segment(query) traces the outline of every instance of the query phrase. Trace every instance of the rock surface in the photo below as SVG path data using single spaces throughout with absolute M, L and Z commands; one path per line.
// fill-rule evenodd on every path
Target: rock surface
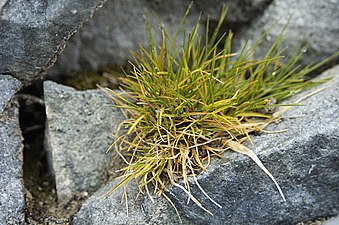
M 18 115 L 18 105 L 16 101 L 11 101 L 6 110 L 0 113 L 0 190 L 0 224 L 24 224 L 25 220 L 25 216 L 24 212 L 25 208 L 24 194 L 24 190 L 22 176 L 22 166 L 23 162 L 22 155 L 22 151 L 23 147 Z M 18 85 L 18 81 L 15 81 L 13 86 L 15 90 Z M 4 97 L 7 98 L 6 91 Z M 0 80 L 1 88 L 3 87 Z M 8 89 L 12 91 L 13 89 Z
M 0 115 L 4 111 L 7 105 L 15 94 L 21 87 L 22 86 L 21 82 L 14 78 L 8 75 L 0 75 L 0 91 L 1 95 L 0 100 Z
M 119 66 L 126 65 L 127 60 L 131 60 L 131 51 L 139 52 L 139 45 L 147 46 L 147 41 L 145 31 L 145 12 L 152 23 L 156 40 L 159 45 L 161 35 L 158 24 L 152 13 L 156 13 L 161 21 L 172 36 L 173 36 L 178 25 L 190 3 L 189 1 L 141 0 L 138 1 L 130 0 L 125 1 L 113 0 L 108 2 L 94 16 L 92 20 L 70 39 L 65 50 L 58 59 L 55 66 L 48 71 L 51 78 L 53 78 L 59 74 L 69 74 L 73 72 L 92 71 L 101 71 Z M 215 0 L 205 1 L 197 0 L 194 1 L 189 14 L 183 26 L 183 29 L 190 30 L 195 24 L 200 12 L 203 11 L 201 23 L 202 30 L 201 34 L 204 35 L 205 20 L 209 14 L 212 20 L 218 20 L 222 6 L 225 2 L 229 7 L 229 12 L 225 22 L 234 28 L 234 24 L 245 23 L 250 21 L 264 10 L 271 0 L 249 1 L 235 1 Z M 178 39 L 181 43 L 183 36 L 183 32 L 181 32 Z M 231 28 L 226 25 L 225 29 Z
M 266 8 L 273 0 L 240 0 L 236 1 L 228 0 L 194 0 L 194 3 L 198 6 L 199 10 L 203 13 L 204 16 L 210 16 L 210 20 L 219 20 L 219 12 L 215 9 L 221 9 L 225 5 L 229 8 L 225 19 L 225 23 L 242 25 L 250 22 L 262 13 Z
M 253 35 L 252 40 L 256 40 L 262 33 L 268 29 L 277 21 L 276 25 L 265 39 L 256 52 L 256 56 L 260 58 L 264 56 L 267 50 L 281 31 L 288 23 L 290 16 L 291 20 L 284 35 L 285 35 L 283 47 L 289 47 L 284 55 L 289 56 L 293 53 L 294 48 L 300 45 L 304 46 L 307 45 L 306 52 L 302 57 L 301 64 L 306 65 L 310 62 L 318 62 L 339 51 L 339 42 L 336 40 L 339 35 L 339 28 L 338 24 L 339 18 L 339 4 L 338 0 L 321 1 L 313 0 L 307 0 L 293 1 L 295 0 L 280 1 L 276 0 L 266 9 L 261 17 L 259 17 L 247 26 L 244 26 L 236 35 L 234 39 L 235 43 L 243 45 L 248 38 Z M 334 65 L 339 63 L 339 57 L 331 63 Z M 327 68 L 331 65 L 330 63 Z
M 84 1 L 64 0 L 49 1 L 43 0 L 28 1 L 24 0 L 2 0 L 0 6 L 0 74 L 11 74 L 26 84 L 35 79 L 41 77 L 45 70 L 53 64 L 65 44 L 65 41 L 80 27 L 82 23 L 90 18 L 98 6 L 102 4 L 103 0 L 88 0 Z
M 63 0 L 51 1 L 37 0 L 28 2 L 24 0 L 2 0 L 0 6 L 0 70 L 0 74 L 10 74 L 22 81 L 25 85 L 44 74 L 47 69 L 53 65 L 57 57 L 63 49 L 66 42 L 81 25 L 92 16 L 94 12 L 105 0 L 95 0 L 77 1 Z M 86 26 L 69 41 L 64 53 L 59 57 L 57 65 L 50 70 L 50 77 L 58 74 L 88 71 L 101 71 L 123 65 L 130 59 L 130 51 L 137 51 L 140 43 L 144 45 L 147 43 L 144 28 L 144 11 L 148 11 L 151 19 L 151 10 L 157 13 L 160 19 L 172 35 L 188 5 L 189 1 L 142 0 L 138 1 L 129 0 L 125 1 L 112 0 L 107 2 L 104 6 Z M 279 23 L 267 39 L 264 45 L 270 44 L 278 32 L 287 23 L 287 19 L 291 14 L 293 16 L 290 28 L 286 33 L 287 38 L 286 45 L 292 48 L 304 38 L 304 44 L 309 43 L 307 57 L 304 58 L 303 65 L 311 60 L 318 61 L 339 50 L 339 45 L 336 39 L 339 32 L 336 22 L 339 18 L 339 8 L 337 0 L 321 1 L 299 1 L 245 0 L 241 1 L 217 0 L 204 1 L 200 0 L 195 0 L 184 27 L 188 29 L 193 26 L 201 10 L 204 16 L 210 13 L 212 20 L 217 20 L 219 13 L 214 12 L 217 7 L 218 11 L 225 2 L 230 8 L 226 21 L 225 32 L 230 28 L 237 30 L 242 29 L 234 40 L 240 45 L 252 32 L 257 37 L 274 22 L 279 19 Z M 154 19 L 152 19 L 154 28 L 158 27 Z M 264 53 L 256 52 L 259 57 Z M 159 42 L 160 34 L 157 39 Z
M 334 218 L 329 219 L 329 220 L 324 222 L 322 225 L 335 225 L 339 224 L 339 215 Z
M 123 189 L 119 189 L 112 195 L 107 198 L 101 198 L 118 182 L 114 181 L 109 183 L 98 191 L 89 199 L 83 204 L 81 209 L 75 216 L 73 220 L 73 225 L 92 225 L 101 224 L 101 225 L 116 224 L 179 224 L 175 209 L 163 198 L 154 197 L 155 202 L 153 204 L 147 196 L 142 196 L 136 201 L 135 208 L 131 209 L 130 208 L 128 214 L 125 206 L 125 199 L 122 199 Z M 129 206 L 134 205 L 134 200 L 138 190 L 135 185 L 131 185 L 128 189 L 128 202 Z
M 305 221 L 310 221 L 320 218 L 339 214 L 339 194 L 337 188 L 339 184 L 339 156 L 338 152 L 339 148 L 339 66 L 324 73 L 321 78 L 334 77 L 334 79 L 317 87 L 329 87 L 321 92 L 308 98 L 302 102 L 305 106 L 292 108 L 285 115 L 280 123 L 269 125 L 266 130 L 287 130 L 286 132 L 274 134 L 261 134 L 251 137 L 256 147 L 249 145 L 256 153 L 280 185 L 288 201 L 283 201 L 271 180 L 247 157 L 231 152 L 225 152 L 223 159 L 214 159 L 208 172 L 198 176 L 198 182 L 207 193 L 224 208 L 219 208 L 209 201 L 192 181 L 192 193 L 208 209 L 213 212 L 214 216 L 210 216 L 193 203 L 185 204 L 187 197 L 179 188 L 170 188 L 168 195 L 174 203 L 179 211 L 184 224 L 294 224 Z M 123 199 L 120 203 L 122 190 L 117 191 L 102 201 L 101 197 L 117 182 L 113 181 L 101 189 L 86 201 L 74 218 L 73 224 L 177 224 L 178 220 L 174 210 L 164 198 L 155 198 L 155 204 L 146 197 L 141 197 L 134 208 L 130 209 L 128 216 Z M 133 200 L 138 191 L 132 184 L 128 197 Z M 293 99 L 297 99 L 306 94 L 303 93 Z
M 161 36 L 158 24 L 152 13 L 153 10 L 159 17 L 170 33 L 173 35 L 189 4 L 189 1 L 143 0 L 126 0 L 122 1 L 118 0 L 112 0 L 106 2 L 102 8 L 95 14 L 91 21 L 70 39 L 65 50 L 60 56 L 55 65 L 49 72 L 51 78 L 59 74 L 75 72 L 92 71 L 100 71 L 118 66 L 122 66 L 127 64 L 127 60 L 131 60 L 131 51 L 139 51 L 139 43 L 147 47 L 147 42 L 145 30 L 145 12 L 149 18 L 156 33 L 156 41 L 159 43 Z M 193 6 L 189 15 L 183 27 L 190 30 L 195 24 L 199 12 Z
M 202 12 L 201 28 L 204 35 L 205 20 L 209 14 L 211 18 L 211 27 L 215 26 L 219 18 L 221 6 L 225 3 L 229 8 L 223 29 L 226 33 L 231 29 L 235 32 L 234 45 L 235 52 L 253 33 L 253 41 L 257 38 L 275 22 L 279 20 L 278 24 L 266 38 L 260 49 L 255 53 L 261 58 L 280 31 L 288 22 L 288 18 L 293 15 L 292 20 L 286 33 L 286 39 L 284 46 L 289 48 L 287 56 L 292 53 L 297 44 L 308 45 L 307 52 L 303 58 L 302 65 L 306 65 L 311 61 L 318 62 L 334 53 L 339 51 L 339 45 L 335 38 L 339 35 L 339 30 L 336 23 L 339 19 L 339 5 L 336 0 L 326 1 L 311 1 L 304 0 L 300 1 L 246 0 L 239 1 L 221 0 L 195 0 L 183 28 L 188 29 L 194 25 L 200 12 Z M 190 2 L 186 1 L 143 0 L 139 1 L 128 0 L 123 2 L 113 0 L 106 3 L 87 25 L 71 38 L 65 50 L 60 56 L 55 66 L 48 71 L 50 77 L 54 79 L 59 75 L 69 75 L 84 72 L 100 72 L 126 65 L 127 61 L 131 59 L 131 51 L 138 51 L 140 44 L 147 45 L 145 33 L 145 20 L 144 11 L 148 14 L 155 30 L 156 42 L 160 42 L 160 33 L 156 21 L 152 15 L 152 11 L 159 15 L 159 19 L 166 27 L 172 36 Z M 338 64 L 338 59 L 331 64 Z M 330 64 L 321 69 L 329 68 Z
M 51 155 L 51 165 L 55 175 L 57 195 L 60 204 L 65 204 L 71 200 L 74 196 L 83 192 L 91 192 L 97 189 L 103 180 L 106 178 L 105 175 L 112 161 L 112 155 L 105 152 L 112 142 L 111 133 L 116 129 L 118 124 L 123 118 L 122 113 L 111 106 L 112 102 L 100 90 L 77 91 L 72 88 L 68 87 L 49 81 L 44 81 L 44 94 L 46 109 L 46 133 L 47 147 Z

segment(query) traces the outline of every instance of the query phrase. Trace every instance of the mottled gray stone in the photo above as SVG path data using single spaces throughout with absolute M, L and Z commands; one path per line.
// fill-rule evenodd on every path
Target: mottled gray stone
M 21 82 L 14 78 L 8 75 L 0 75 L 0 91 L 1 95 L 0 100 L 0 114 L 4 111 L 8 103 L 12 98 L 16 92 L 20 89 L 22 85 Z
M 155 201 L 153 204 L 147 196 L 141 196 L 136 202 L 135 207 L 127 212 L 125 205 L 125 200 L 121 197 L 123 193 L 123 188 L 119 189 L 112 195 L 106 198 L 102 198 L 109 190 L 118 183 L 115 181 L 109 183 L 98 191 L 83 204 L 80 211 L 75 216 L 73 220 L 73 225 L 94 225 L 99 224 L 103 225 L 114 224 L 155 224 L 153 225 L 162 224 L 178 224 L 178 219 L 174 208 L 163 198 L 153 197 Z M 139 190 L 135 185 L 131 185 L 128 189 L 128 202 L 129 206 L 134 205 L 135 196 L 136 196 Z
M 45 70 L 53 64 L 57 56 L 63 48 L 67 39 L 80 27 L 82 23 L 90 18 L 96 9 L 104 0 L 88 0 L 84 1 L 64 0 L 36 0 L 32 1 L 20 0 L 6 0 L 1 2 L 0 6 L 0 74 L 10 74 L 21 80 L 24 84 L 28 84 L 33 80 L 42 76 Z
M 339 215 L 334 218 L 332 218 L 328 220 L 321 224 L 324 225 L 338 225 L 339 223 Z
M 238 24 L 242 24 L 250 22 L 263 12 L 266 8 L 273 0 L 240 0 L 236 1 L 228 0 L 194 0 L 194 3 L 198 5 L 199 10 L 203 13 L 204 16 L 209 16 L 211 20 L 219 20 L 220 16 L 220 11 L 224 4 L 228 7 L 227 15 L 225 19 L 225 23 Z
M 263 133 L 251 137 L 255 145 L 247 145 L 255 151 L 264 164 L 271 172 L 281 187 L 287 201 L 283 201 L 276 188 L 272 182 L 249 158 L 233 152 L 225 152 L 222 159 L 213 159 L 209 171 L 198 176 L 198 181 L 202 188 L 216 201 L 224 208 L 220 209 L 208 200 L 192 181 L 191 186 L 193 195 L 208 209 L 213 212 L 214 216 L 207 214 L 192 202 L 186 205 L 187 195 L 180 189 L 171 187 L 168 195 L 176 206 L 183 220 L 183 224 L 294 224 L 304 221 L 311 221 L 320 218 L 337 215 L 339 211 L 339 194 L 338 190 L 339 182 L 339 153 L 339 66 L 324 73 L 320 78 L 335 77 L 330 81 L 317 87 L 328 87 L 321 92 L 308 98 L 302 102 L 305 106 L 295 107 L 287 112 L 279 123 L 272 124 L 265 129 L 273 131 L 288 129 L 284 133 L 268 134 Z M 164 198 L 156 198 L 154 204 L 146 197 L 141 197 L 127 217 L 124 202 L 119 201 L 122 190 L 119 190 L 103 200 L 101 198 L 104 193 L 116 184 L 115 180 L 101 189 L 86 201 L 74 218 L 74 224 L 177 224 L 178 220 L 173 209 Z M 137 192 L 136 188 L 132 185 L 130 189 L 129 198 L 134 198 Z M 294 100 L 306 94 L 307 92 L 296 96 Z
M 339 0 L 333 0 L 322 1 L 312 0 L 304 0 L 296 1 L 292 0 L 280 1 L 277 0 L 272 2 L 268 8 L 264 12 L 262 16 L 258 16 L 254 21 L 247 26 L 243 26 L 241 30 L 236 35 L 234 39 L 235 44 L 243 45 L 248 38 L 253 34 L 252 40 L 256 40 L 262 33 L 270 28 L 273 24 L 277 22 L 276 26 L 266 36 L 262 43 L 256 51 L 256 56 L 259 58 L 263 57 L 268 49 L 284 27 L 288 24 L 288 27 L 284 34 L 284 41 L 282 47 L 288 48 L 284 55 L 288 57 L 293 53 L 294 47 L 307 45 L 306 51 L 299 64 L 305 65 L 311 62 L 319 62 L 333 54 L 339 51 L 339 43 L 337 39 L 339 35 L 339 28 L 338 24 L 339 18 Z M 339 57 L 322 69 L 328 68 L 332 65 L 339 63 Z M 292 20 L 288 23 L 289 17 Z
M 22 153 L 23 147 L 18 115 L 18 105 L 16 101 L 11 101 L 6 110 L 0 113 L 0 186 L 0 224 L 24 224 L 25 216 L 24 212 L 25 208 L 24 194 L 23 179 L 22 180 L 23 173 L 22 168 L 23 164 Z
M 153 25 L 155 40 L 159 45 L 161 36 L 161 32 L 159 29 L 158 23 L 152 13 L 156 13 L 171 35 L 173 35 L 191 1 L 142 0 L 126 0 L 122 1 L 118 0 L 112 0 L 106 2 L 102 8 L 95 14 L 91 21 L 72 37 L 68 43 L 67 46 L 56 62 L 55 66 L 48 71 L 49 75 L 53 77 L 59 74 L 69 74 L 73 72 L 94 71 L 100 71 L 121 66 L 126 65 L 128 60 L 132 60 L 131 51 L 139 51 L 139 45 L 147 46 L 147 41 L 145 29 L 145 13 Z M 195 25 L 199 13 L 194 5 L 182 28 L 189 30 Z M 179 34 L 178 40 L 182 40 L 183 32 Z
M 127 60 L 131 60 L 131 51 L 139 52 L 139 45 L 147 46 L 147 42 L 145 28 L 145 12 L 148 16 L 154 29 L 154 35 L 157 43 L 160 44 L 161 33 L 158 27 L 157 22 L 152 13 L 158 15 L 160 20 L 168 30 L 172 37 L 191 1 L 141 0 L 138 1 L 130 0 L 121 1 L 117 0 L 106 1 L 106 5 L 96 13 L 90 22 L 71 38 L 63 52 L 58 59 L 54 67 L 48 71 L 49 76 L 54 77 L 60 74 L 72 74 L 73 72 L 92 71 L 101 71 L 114 68 L 117 66 L 126 65 Z M 263 11 L 272 0 L 246 0 L 240 1 L 218 0 L 198 0 L 194 1 L 183 28 L 189 31 L 195 24 L 200 12 L 202 12 L 201 28 L 201 35 L 204 35 L 205 20 L 209 14 L 212 20 L 219 20 L 220 12 L 223 4 L 227 4 L 229 8 L 228 14 L 226 20 L 227 25 L 226 29 L 237 24 L 247 23 Z M 183 38 L 183 32 L 180 32 L 178 39 L 181 42 Z
M 106 151 L 112 142 L 111 134 L 116 129 L 118 124 L 123 118 L 122 113 L 111 106 L 112 102 L 108 99 L 102 91 L 97 90 L 77 91 L 72 88 L 68 87 L 49 81 L 44 81 L 44 96 L 47 116 L 46 129 L 47 148 L 51 155 L 51 165 L 55 175 L 57 195 L 59 203 L 64 204 L 83 191 L 90 192 L 96 190 L 105 178 L 105 173 L 110 166 L 112 159 L 111 153 L 107 154 Z

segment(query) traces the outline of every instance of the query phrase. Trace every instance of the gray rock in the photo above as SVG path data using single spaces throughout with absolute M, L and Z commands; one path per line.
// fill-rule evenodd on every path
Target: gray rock
M 111 106 L 112 102 L 100 90 L 77 91 L 72 88 L 68 87 L 49 81 L 44 81 L 44 94 L 47 120 L 46 125 L 46 131 L 47 147 L 51 156 L 51 165 L 55 175 L 57 195 L 60 204 L 65 204 L 75 196 L 83 192 L 91 192 L 97 189 L 101 183 L 106 178 L 105 174 L 110 166 L 112 159 L 112 155 L 105 152 L 112 142 L 111 134 L 116 129 L 118 124 L 123 118 L 122 113 Z
M 208 200 L 192 181 L 191 186 L 193 195 L 208 209 L 215 215 L 211 216 L 192 203 L 186 204 L 187 195 L 177 188 L 171 187 L 168 195 L 176 206 L 183 220 L 183 224 L 294 224 L 304 221 L 310 221 L 320 218 L 337 215 L 339 211 L 338 203 L 339 199 L 338 187 L 339 183 L 338 165 L 339 157 L 339 127 L 339 65 L 319 76 L 323 78 L 334 77 L 331 81 L 317 87 L 328 87 L 321 92 L 308 98 L 302 102 L 304 106 L 291 108 L 284 116 L 281 122 L 268 126 L 266 130 L 274 131 L 287 129 L 285 133 L 268 134 L 262 133 L 252 137 L 255 146 L 249 144 L 280 185 L 287 201 L 283 201 L 272 181 L 248 158 L 233 152 L 225 152 L 222 159 L 214 159 L 208 172 L 198 176 L 198 181 L 202 188 L 216 201 L 224 208 L 220 209 Z M 178 220 L 169 203 L 164 198 L 156 198 L 154 204 L 146 197 L 141 197 L 134 208 L 130 209 L 127 217 L 124 201 L 120 202 L 122 191 L 119 190 L 105 199 L 100 198 L 117 183 L 114 181 L 101 189 L 88 199 L 74 218 L 74 224 L 177 224 Z M 137 189 L 132 185 L 128 196 L 132 199 L 137 195 Z M 307 92 L 296 96 L 294 100 L 304 96 Z
M 225 20 L 226 23 L 233 24 L 244 24 L 250 22 L 263 12 L 266 8 L 273 0 L 242 0 L 238 1 L 226 0 L 194 0 L 194 3 L 198 5 L 199 10 L 203 13 L 204 16 L 210 16 L 210 20 L 219 20 L 220 14 L 219 10 L 225 5 L 229 8 Z
M 334 218 L 332 218 L 324 222 L 322 225 L 335 225 L 339 224 L 339 215 Z
M 118 182 L 114 181 L 109 183 L 98 191 L 89 199 L 84 203 L 80 211 L 75 216 L 73 220 L 73 225 L 94 225 L 99 224 L 103 225 L 116 224 L 165 224 L 178 224 L 178 219 L 174 209 L 164 198 L 159 198 L 155 196 L 154 197 L 155 202 L 153 204 L 147 196 L 141 196 L 137 201 L 134 208 L 127 211 L 125 205 L 125 199 L 122 199 L 123 189 L 119 189 L 112 195 L 106 198 L 102 197 Z M 131 185 L 128 189 L 128 202 L 129 206 L 134 205 L 135 196 L 137 195 L 138 189 L 135 185 Z
M 339 1 L 335 0 L 323 1 L 311 0 L 292 1 L 294 0 L 280 1 L 276 0 L 270 4 L 261 17 L 259 17 L 247 26 L 245 26 L 235 35 L 234 42 L 235 45 L 243 45 L 250 35 L 254 35 L 251 40 L 256 40 L 261 34 L 272 26 L 276 21 L 277 23 L 270 33 L 265 37 L 263 42 L 256 51 L 256 56 L 259 58 L 263 57 L 268 49 L 284 27 L 288 24 L 288 20 L 291 16 L 291 20 L 285 33 L 284 42 L 282 46 L 288 48 L 284 55 L 288 57 L 292 54 L 294 49 L 298 46 L 303 46 L 308 45 L 305 53 L 300 62 L 301 65 L 306 65 L 311 62 L 319 62 L 333 54 L 339 51 L 339 45 L 337 38 L 339 35 L 339 28 L 338 24 L 339 18 Z M 339 63 L 339 57 L 322 69 L 328 68 L 332 65 Z
M 132 59 L 131 55 L 131 51 L 139 52 L 139 43 L 147 47 L 147 41 L 145 31 L 145 11 L 148 16 L 155 30 L 154 35 L 158 44 L 160 43 L 161 34 L 158 28 L 157 22 L 152 13 L 156 13 L 171 35 L 173 35 L 183 16 L 190 3 L 189 1 L 139 0 L 140 1 L 127 0 L 123 1 L 113 0 L 108 2 L 94 16 L 92 20 L 70 39 L 65 49 L 58 59 L 55 65 L 48 71 L 49 77 L 54 77 L 59 74 L 68 75 L 74 72 L 93 71 L 101 71 L 114 68 L 118 66 L 126 65 L 127 61 Z M 193 5 L 182 29 L 190 30 L 195 24 L 200 12 L 203 12 L 202 16 L 201 27 L 203 28 L 205 24 L 205 20 L 209 14 L 213 20 L 219 19 L 222 4 L 227 4 L 229 7 L 228 15 L 226 19 L 227 24 L 234 27 L 234 24 L 247 23 L 263 11 L 272 0 L 247 1 L 212 0 L 208 1 L 196 0 Z M 178 41 L 182 41 L 183 37 L 183 31 L 179 35 Z M 204 31 L 200 33 L 204 35 Z
M 8 103 L 12 98 L 16 92 L 20 89 L 22 85 L 21 82 L 14 78 L 8 75 L 0 75 L 0 91 L 1 95 L 0 100 L 0 115 L 4 111 Z
M 102 4 L 103 0 L 90 0 L 84 1 L 62 0 L 53 1 L 37 0 L 33 1 L 17 0 L 6 0 L 1 2 L 0 15 L 0 74 L 11 74 L 26 84 L 35 79 L 41 77 L 45 70 L 53 64 L 57 56 L 63 48 L 67 39 L 80 27 L 82 23 L 90 18 L 98 6 Z
M 128 60 L 132 60 L 131 51 L 139 51 L 139 43 L 147 47 L 147 42 L 145 28 L 145 12 L 149 18 L 155 31 L 154 34 L 157 43 L 160 43 L 161 33 L 159 29 L 158 23 L 152 13 L 155 12 L 166 27 L 171 35 L 173 35 L 189 4 L 189 1 L 143 0 L 136 1 L 132 0 L 127 0 L 123 1 L 117 0 L 113 0 L 105 2 L 107 3 L 96 13 L 90 22 L 71 38 L 63 52 L 58 59 L 54 67 L 48 71 L 50 78 L 60 74 L 69 74 L 73 72 L 94 71 L 100 71 L 126 65 Z M 189 31 L 195 24 L 199 13 L 194 6 L 193 6 L 183 27 Z M 183 33 L 180 33 L 179 40 L 183 38 Z
M 23 174 L 22 165 L 23 167 L 22 150 L 23 150 L 22 139 L 19 123 L 18 112 L 18 105 L 16 101 L 12 101 L 8 106 L 6 110 L 0 113 L 0 190 L 0 224 L 24 224 L 25 218 L 24 209 L 25 211 L 24 191 L 23 182 L 22 178 Z

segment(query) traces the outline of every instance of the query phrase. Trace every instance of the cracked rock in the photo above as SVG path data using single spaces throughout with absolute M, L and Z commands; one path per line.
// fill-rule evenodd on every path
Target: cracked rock
M 76 72 L 78 73 L 90 71 L 94 72 L 99 71 L 104 71 L 107 69 L 114 69 L 118 66 L 124 65 L 132 58 L 131 51 L 138 51 L 140 44 L 147 46 L 147 41 L 145 29 L 146 14 L 150 21 L 155 33 L 155 41 L 159 44 L 161 39 L 161 35 L 158 23 L 152 13 L 157 14 L 168 30 L 170 34 L 174 35 L 175 31 L 190 3 L 189 1 L 144 0 L 126 0 L 122 1 L 118 0 L 111 0 L 106 2 L 102 8 L 95 14 L 92 20 L 70 39 L 65 50 L 58 59 L 54 67 L 48 71 L 50 77 L 53 78 L 58 75 L 70 74 Z M 194 5 L 182 28 L 189 30 L 194 26 L 199 13 Z M 178 40 L 182 40 L 183 36 L 183 31 L 179 35 Z
M 2 0 L 0 4 L 0 74 L 11 74 L 25 84 L 29 84 L 33 80 L 41 77 L 48 67 L 54 64 L 56 57 L 63 48 L 67 39 L 86 21 L 92 16 L 97 7 L 101 5 L 104 0 L 88 0 L 84 1 L 64 0 L 47 1 L 43 0 L 28 1 L 24 0 Z

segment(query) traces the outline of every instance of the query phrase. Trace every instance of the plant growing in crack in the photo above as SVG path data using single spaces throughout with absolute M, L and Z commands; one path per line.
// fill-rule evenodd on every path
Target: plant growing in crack
M 200 207 L 211 214 L 191 192 L 189 177 L 193 180 L 207 198 L 220 207 L 200 186 L 197 180 L 197 175 L 208 170 L 209 165 L 214 156 L 219 157 L 227 150 L 232 150 L 248 156 L 272 179 L 284 201 L 284 195 L 275 179 L 252 150 L 243 145 L 243 140 L 250 140 L 250 133 L 263 131 L 266 125 L 276 120 L 290 105 L 274 113 L 271 107 L 284 106 L 278 103 L 302 90 L 319 83 L 303 79 L 305 75 L 332 59 L 335 55 L 316 65 L 310 65 L 301 69 L 296 65 L 304 51 L 297 50 L 284 64 L 280 60 L 284 51 L 279 48 L 282 41 L 283 30 L 262 59 L 253 59 L 253 53 L 263 38 L 265 33 L 251 46 L 245 45 L 239 54 L 231 52 L 232 33 L 225 34 L 218 38 L 220 28 L 226 15 L 225 6 L 222 10 L 219 22 L 210 38 L 208 38 L 209 28 L 208 19 L 205 40 L 199 35 L 199 20 L 189 33 L 185 33 L 185 37 L 180 48 L 176 46 L 177 37 L 189 10 L 185 15 L 172 38 L 163 26 L 161 30 L 162 42 L 160 47 L 156 46 L 150 25 L 147 26 L 148 48 L 140 47 L 140 54 L 135 55 L 135 63 L 131 63 L 132 71 L 123 79 L 121 92 L 104 89 L 107 94 L 111 96 L 117 107 L 122 109 L 126 117 L 114 135 L 116 139 L 112 145 L 127 165 L 122 170 L 121 181 L 106 194 L 109 195 L 117 189 L 135 181 L 141 192 L 146 192 L 152 200 L 152 195 L 148 185 L 153 186 L 153 192 L 166 198 L 175 207 L 166 194 L 167 186 L 172 185 L 181 189 Z M 222 49 L 217 48 L 224 42 Z

